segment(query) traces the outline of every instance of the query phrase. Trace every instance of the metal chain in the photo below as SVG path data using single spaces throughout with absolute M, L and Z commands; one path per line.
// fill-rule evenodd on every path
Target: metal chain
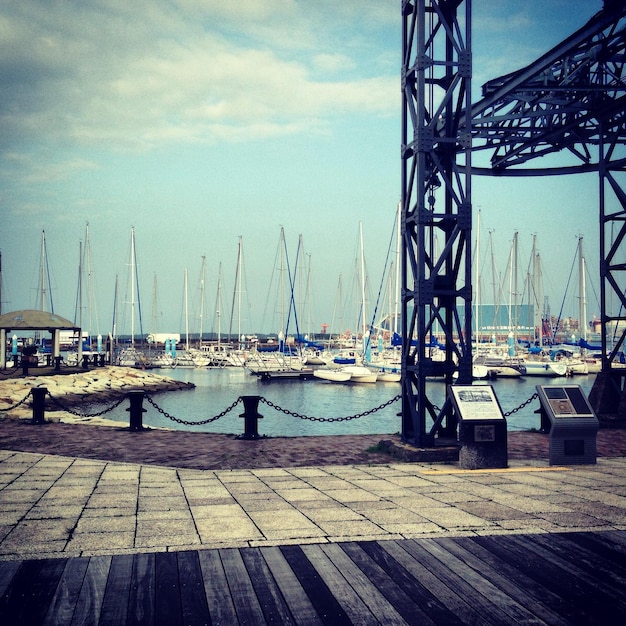
M 200 421 L 190 421 L 177 418 L 158 406 L 150 396 L 146 394 L 144 397 L 155 409 L 165 417 L 176 423 L 186 425 L 204 425 L 218 420 L 234 409 L 237 404 L 241 401 L 241 396 L 236 399 L 233 403 L 216 416 Z
M 25 403 L 31 394 L 31 391 L 28 391 L 27 395 L 21 400 L 12 406 L 0 409 L 2 412 L 11 410 L 16 408 Z
M 538 398 L 538 393 L 534 393 L 533 395 L 520 405 L 517 407 L 509 411 L 504 413 L 504 417 L 507 417 L 515 413 L 528 405 L 534 400 Z
M 85 413 L 71 408 L 52 396 L 51 392 L 47 390 L 47 394 L 55 405 L 59 407 L 62 410 L 74 415 L 81 417 L 98 417 L 103 415 L 111 411 L 120 405 L 120 404 L 127 398 L 123 397 L 109 406 L 102 410 L 94 413 Z
M 0 376 L 2 376 L 8 379 L 12 377 L 16 377 L 22 374 L 22 372 L 20 368 L 14 368 L 14 369 L 6 373 L 2 370 L 0 370 Z
M 360 418 L 374 413 L 390 405 L 400 399 L 402 395 L 398 395 L 388 401 L 372 409 L 354 415 L 336 418 L 323 418 L 305 415 L 285 409 L 277 405 L 263 397 L 259 397 L 259 401 L 264 403 L 275 410 L 294 417 L 301 419 L 319 422 L 338 422 L 347 421 Z

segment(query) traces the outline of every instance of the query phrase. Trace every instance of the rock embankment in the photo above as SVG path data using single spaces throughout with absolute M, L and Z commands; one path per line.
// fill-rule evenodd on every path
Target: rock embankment
M 51 397 L 64 406 L 84 406 L 107 403 L 117 400 L 131 391 L 143 390 L 149 392 L 173 391 L 193 388 L 194 384 L 179 381 L 147 371 L 128 368 L 111 366 L 74 374 L 60 375 L 24 376 L 0 380 L 0 417 L 26 417 L 32 414 L 31 403 L 32 397 L 15 409 L 5 410 L 23 400 L 33 387 L 43 387 L 47 389 Z M 48 402 L 46 411 L 59 411 L 60 407 L 55 407 L 53 402 Z

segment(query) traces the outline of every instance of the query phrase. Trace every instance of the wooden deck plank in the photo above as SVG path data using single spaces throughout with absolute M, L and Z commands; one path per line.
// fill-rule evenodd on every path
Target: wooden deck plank
M 453 553 L 445 548 L 445 542 L 438 542 L 433 538 L 419 542 L 419 547 L 440 561 L 442 565 L 456 577 L 462 580 L 464 585 L 469 585 L 472 591 L 471 595 L 474 602 L 478 602 L 484 607 L 483 597 L 488 603 L 489 609 L 494 606 L 495 610 L 490 613 L 502 612 L 508 622 L 529 624 L 538 623 L 539 619 L 526 608 L 498 586 L 493 584 L 479 569 L 475 570 Z M 415 543 L 409 545 L 414 548 Z
M 479 544 L 499 555 L 501 559 L 508 560 L 515 567 L 564 600 L 560 612 L 572 623 L 580 623 L 585 621 L 594 622 L 591 618 L 598 610 L 600 616 L 605 613 L 604 607 L 599 607 L 592 597 L 589 604 L 585 599 L 588 595 L 588 588 L 576 577 L 570 578 L 557 559 L 538 559 L 537 554 L 530 548 L 533 542 L 532 535 L 526 535 L 518 542 L 514 536 L 486 536 L 473 538 Z M 601 623 L 611 623 L 603 619 Z
M 199 552 L 198 556 L 204 584 L 204 588 L 207 601 L 208 610 L 212 623 L 217 624 L 237 624 L 238 620 L 237 615 L 224 570 L 220 554 L 218 550 L 204 550 Z
M 4 561 L 0 563 L 0 599 L 4 595 L 6 590 L 14 577 L 21 564 L 21 561 Z
M 365 551 L 362 544 L 352 542 L 339 545 L 350 558 L 364 573 L 371 582 L 389 601 L 408 624 L 423 625 L 437 624 L 436 616 L 440 615 L 442 622 L 448 617 L 448 612 L 443 610 L 439 604 L 431 595 L 428 599 L 428 606 L 425 611 L 405 590 L 396 579 L 395 573 L 388 572 L 369 554 Z M 404 569 L 403 576 L 408 575 Z
M 532 554 L 536 563 L 541 563 L 543 568 L 548 561 L 559 571 L 562 579 L 566 579 L 577 604 L 584 612 L 591 611 L 594 615 L 605 616 L 602 620 L 609 620 L 616 615 L 626 615 L 626 605 L 595 578 L 595 570 L 591 563 L 587 569 L 584 563 L 572 562 L 557 555 L 551 550 L 544 548 L 539 542 L 539 535 L 529 537 L 522 545 Z M 511 541 L 520 546 L 522 543 L 519 537 L 512 537 Z M 552 535 L 552 541 L 556 544 L 559 540 L 559 535 Z
M 160 552 L 155 555 L 155 624 L 158 626 L 175 626 L 182 623 L 182 609 L 177 558 L 175 553 Z
M 209 619 L 209 615 L 206 595 L 204 592 L 204 584 L 197 551 L 185 551 L 177 553 L 179 577 L 181 593 L 182 615 L 182 622 L 187 626 L 203 625 L 208 623 Z
M 302 545 L 302 552 L 312 564 L 325 583 L 332 591 L 334 596 L 352 623 L 375 625 L 379 623 L 367 605 L 351 585 L 343 574 L 334 564 L 320 544 Z
M 481 617 L 474 608 L 468 602 L 450 589 L 428 569 L 426 565 L 415 558 L 401 547 L 401 541 L 383 542 L 360 544 L 402 587 L 427 614 L 439 624 L 457 624 L 480 623 Z
M 323 623 L 311 601 L 282 553 L 278 547 L 262 547 L 260 551 L 285 601 L 289 607 L 292 615 L 297 617 L 298 624 L 302 626 L 318 626 Z
M 16 572 L 0 603 L 0 624 L 40 624 L 44 619 L 50 603 L 66 564 L 66 559 L 41 559 L 43 560 L 24 561 Z
M 275 547 L 228 549 L 67 559 L 49 559 L 0 563 L 0 578 L 4 592 L 0 597 L 0 624 L 128 624 L 179 623 L 262 624 L 271 623 L 324 624 L 379 623 L 439 624 L 478 623 L 482 624 L 547 623 L 554 625 L 600 623 L 623 623 L 626 618 L 626 531 L 529 535 L 500 535 Z
M 127 621 L 132 573 L 133 555 L 129 554 L 123 555 L 115 555 L 112 558 L 100 613 L 99 623 L 106 624 L 126 624 Z
M 581 533 L 567 533 L 561 535 L 549 537 L 538 535 L 533 540 L 543 547 L 553 552 L 560 558 L 573 564 L 578 569 L 593 570 L 593 577 L 604 590 L 612 589 L 611 595 L 617 594 L 622 590 L 626 574 L 625 560 L 617 561 L 609 555 L 600 554 L 598 550 L 591 550 L 584 540 Z
M 482 620 L 494 625 L 506 626 L 511 623 L 511 619 L 502 611 L 491 600 L 475 590 L 473 586 L 463 577 L 450 569 L 448 564 L 439 560 L 424 547 L 423 543 L 430 540 L 412 541 L 414 540 L 401 541 L 401 547 L 424 565 L 440 580 L 442 584 L 459 597 L 464 599 L 473 606 L 480 615 Z M 456 560 L 450 559 L 450 565 L 457 565 Z
M 265 624 L 264 616 L 253 586 L 239 550 L 235 548 L 225 548 L 220 550 L 224 570 L 239 622 L 242 624 Z
M 313 604 L 318 614 L 324 623 L 339 626 L 352 624 L 351 622 L 340 604 L 313 565 L 303 553 L 301 546 L 295 545 L 287 545 L 280 548 L 286 560 Z
M 267 564 L 258 548 L 249 548 L 241 551 L 242 558 L 255 590 L 267 624 L 273 623 L 287 625 L 296 623 L 292 614 Z
M 533 613 L 542 620 L 554 626 L 564 626 L 569 623 L 558 609 L 562 606 L 562 599 L 539 584 L 533 579 L 518 571 L 509 560 L 505 561 L 467 538 L 455 538 L 435 539 L 435 541 L 444 542 L 447 549 L 471 566 L 513 598 L 531 609 Z
M 350 585 L 375 617 L 382 620 L 385 625 L 406 625 L 406 621 L 378 588 L 338 544 L 320 544 L 320 548 Z
M 155 622 L 155 597 L 156 593 L 155 568 L 155 553 L 141 553 L 134 555 L 133 559 L 132 574 L 132 581 L 130 589 L 127 625 L 150 626 Z
M 72 620 L 72 626 L 80 626 L 97 624 L 99 621 L 107 581 L 112 560 L 111 556 L 90 557 L 89 562 L 74 612 Z
M 66 565 L 60 579 L 54 595 L 51 601 L 45 618 L 43 622 L 45 626 L 58 624 L 63 625 L 71 623 L 89 563 L 89 558 L 75 558 L 67 560 Z

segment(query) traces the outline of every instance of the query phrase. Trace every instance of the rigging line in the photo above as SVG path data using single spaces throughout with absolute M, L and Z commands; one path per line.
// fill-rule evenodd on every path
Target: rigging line
M 572 264 L 566 285 L 565 293 L 563 298 L 559 312 L 554 329 L 552 329 L 553 337 L 556 337 L 556 333 L 558 330 L 564 307 L 565 302 L 569 288 L 569 286 L 573 273 L 578 252 L 577 250 L 573 259 Z
M 372 320 L 369 327 L 369 333 L 365 346 L 366 350 L 368 346 L 369 346 L 378 308 L 380 302 L 382 290 L 385 283 L 385 275 L 389 265 L 389 260 L 396 227 L 397 223 L 397 213 L 394 219 L 394 224 L 389 242 L 379 289 L 376 300 L 372 317 Z
M 294 295 L 294 283 L 300 256 L 301 241 L 299 238 L 296 256 L 296 261 L 293 274 L 293 278 L 291 272 L 288 252 L 286 246 L 286 239 L 283 237 L 283 242 L 287 267 L 287 275 L 289 279 L 290 293 L 290 301 L 285 332 L 286 335 L 290 323 L 292 308 L 294 313 L 294 319 L 296 326 L 296 335 L 298 338 L 300 334 Z

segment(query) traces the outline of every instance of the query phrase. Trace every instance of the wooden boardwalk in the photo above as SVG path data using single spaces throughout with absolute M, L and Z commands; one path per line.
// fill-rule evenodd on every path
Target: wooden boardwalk
M 171 626 L 178 624 L 385 624 L 605 624 L 626 624 L 626 531 L 612 531 L 398 540 L 132 554 L 63 559 L 0 562 L 0 625 L 68 624 L 160 624 Z

